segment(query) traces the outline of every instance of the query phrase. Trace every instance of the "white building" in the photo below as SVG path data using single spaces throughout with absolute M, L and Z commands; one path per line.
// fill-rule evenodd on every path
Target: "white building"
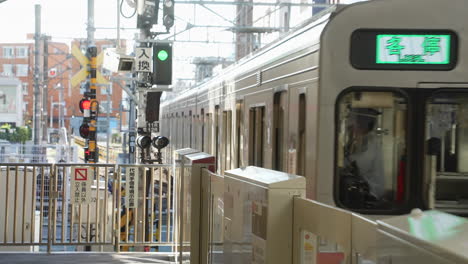
M 23 113 L 23 103 L 22 88 L 20 80 L 13 78 L 0 78 L 0 125 L 6 123 L 15 124 L 15 126 L 24 126 Z

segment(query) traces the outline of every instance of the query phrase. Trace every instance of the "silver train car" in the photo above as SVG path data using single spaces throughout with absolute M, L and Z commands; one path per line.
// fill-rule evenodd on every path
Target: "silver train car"
M 433 208 L 463 215 L 468 213 L 468 107 L 468 44 L 468 26 L 465 17 L 468 10 L 468 3 L 464 0 L 377 0 L 345 6 L 336 6 L 327 13 L 232 66 L 216 77 L 161 104 L 160 134 L 170 136 L 170 150 L 191 147 L 216 156 L 218 172 L 249 165 L 253 165 L 305 176 L 307 180 L 307 197 L 322 202 L 364 214 L 386 215 L 406 213 L 412 208 Z

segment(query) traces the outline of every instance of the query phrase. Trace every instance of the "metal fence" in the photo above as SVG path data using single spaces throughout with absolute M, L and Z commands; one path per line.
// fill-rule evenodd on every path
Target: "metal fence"
M 84 246 L 89 247 L 100 246 L 91 250 L 102 249 L 105 245 L 107 250 L 124 251 L 132 247 L 139 250 L 155 249 L 159 246 L 174 246 L 174 224 L 178 222 L 175 218 L 174 204 L 177 199 L 174 193 L 174 181 L 180 171 L 175 169 L 180 165 L 126 165 L 104 164 L 75 164 L 69 163 L 47 164 L 0 163 L 0 251 L 3 246 L 15 246 L 12 250 L 33 251 L 30 247 L 43 246 L 49 253 L 57 246 Z M 81 203 L 72 200 L 74 189 L 72 177 L 77 168 L 90 170 L 89 202 Z M 131 182 L 129 171 L 134 173 L 133 177 L 140 180 L 136 182 Z M 129 204 L 130 198 L 135 199 L 134 204 Z
M 12 163 L 10 164 L 0 164 L 0 227 L 0 235 L 1 245 L 24 246 L 43 246 L 48 244 L 48 239 L 44 239 L 43 234 L 48 234 L 48 229 L 43 227 L 49 225 L 49 190 L 44 183 L 50 181 L 50 177 L 53 172 L 53 164 L 34 164 L 36 165 Z
M 174 184 L 173 167 L 166 165 L 121 165 L 117 174 L 121 176 L 116 187 L 121 190 L 117 207 L 122 209 L 121 215 L 126 217 L 117 217 L 117 226 L 120 230 L 120 235 L 117 240 L 117 249 L 127 246 L 173 246 L 174 238 L 173 232 L 174 220 L 174 209 L 173 211 L 174 197 L 173 188 Z M 140 183 L 136 184 L 132 182 L 132 173 L 142 175 Z M 137 190 L 131 188 L 132 184 L 141 187 Z M 131 200 L 132 196 L 141 197 L 133 201 Z M 131 191 L 137 192 L 141 193 L 137 195 Z

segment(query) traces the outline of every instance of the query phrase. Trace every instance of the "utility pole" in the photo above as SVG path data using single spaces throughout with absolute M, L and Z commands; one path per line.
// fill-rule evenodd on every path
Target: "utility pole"
M 43 46 L 43 50 L 44 54 L 43 59 L 43 67 L 42 74 L 43 72 L 42 95 L 42 101 L 43 99 L 42 106 L 43 106 L 42 115 L 43 141 L 47 141 L 47 117 L 48 113 L 47 108 L 48 102 L 48 37 L 44 35 L 41 38 Z M 52 115 L 52 112 L 49 114 Z
M 40 86 L 40 71 L 39 67 L 40 55 L 39 57 L 40 49 L 41 23 L 41 5 L 35 5 L 35 37 L 34 35 L 35 43 L 35 47 L 34 54 L 35 52 L 34 75 L 34 111 L 33 124 L 34 128 L 33 135 L 33 141 L 36 148 L 40 143 L 40 130 L 41 132 L 40 125 L 41 109 Z
M 89 60 L 89 73 L 88 77 L 89 85 L 89 93 L 88 93 L 91 103 L 90 131 L 90 133 L 87 141 L 88 145 L 88 150 L 91 154 L 92 160 L 89 160 L 89 163 L 97 163 L 99 156 L 99 150 L 97 146 L 97 137 L 98 121 L 97 123 L 99 108 L 98 102 L 96 98 L 97 82 L 97 49 L 94 45 L 94 0 L 88 0 L 88 3 L 90 3 L 91 7 L 88 7 L 89 14 L 88 19 L 88 49 L 87 49 Z

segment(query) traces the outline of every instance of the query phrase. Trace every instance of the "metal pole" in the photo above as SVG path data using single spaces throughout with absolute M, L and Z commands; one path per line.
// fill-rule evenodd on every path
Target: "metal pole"
M 53 128 L 53 104 L 54 106 L 53 100 L 53 96 L 51 96 L 50 99 L 50 114 L 49 127 L 52 128 Z
M 39 69 L 39 58 L 40 46 L 41 24 L 41 5 L 35 5 L 35 49 L 34 54 L 35 52 L 34 75 L 34 111 L 33 124 L 34 128 L 33 135 L 33 141 L 35 146 L 39 145 L 40 139 L 40 115 L 41 117 L 40 110 L 41 103 L 40 96 L 40 87 L 39 78 L 40 74 Z
M 121 13 L 120 7 L 120 3 L 118 3 L 122 0 L 118 0 L 116 1 L 117 3 L 117 41 L 116 45 L 117 51 L 120 47 L 120 11 Z
M 111 81 L 109 85 L 106 89 L 107 99 L 107 116 L 106 114 L 107 120 L 107 131 L 106 150 L 106 163 L 109 164 L 109 147 L 110 129 L 110 110 L 111 112 L 110 104 L 111 100 L 110 95 L 110 91 L 109 86 L 113 85 Z
M 136 144 L 135 146 L 136 135 L 135 131 L 136 123 L 136 115 L 135 117 L 136 112 L 135 105 L 137 102 L 133 101 L 135 100 L 130 100 L 129 105 L 130 103 L 128 116 L 129 118 L 128 127 L 129 131 L 128 135 L 129 135 L 128 141 L 129 143 L 129 163 L 131 164 L 135 164 Z M 135 90 L 135 86 L 133 80 L 131 86 L 132 94 L 134 94 Z
M 88 0 L 88 13 L 87 32 L 87 42 L 88 47 L 94 44 L 94 30 L 95 32 L 94 23 L 94 0 Z
M 64 125 L 64 105 L 63 92 L 64 88 L 59 82 L 58 86 L 59 90 L 59 108 L 58 106 L 59 112 L 59 116 L 58 114 L 59 120 L 59 129 L 60 129 L 65 126 Z
M 48 101 L 47 103 L 48 97 L 48 41 L 47 36 L 43 35 L 41 37 L 43 45 L 43 53 L 44 51 L 43 58 L 43 69 L 42 71 L 43 75 L 42 92 L 43 104 L 42 102 L 43 110 L 41 111 L 42 115 L 43 138 L 44 141 L 48 140 L 47 139 L 47 122 L 48 108 L 47 110 Z

